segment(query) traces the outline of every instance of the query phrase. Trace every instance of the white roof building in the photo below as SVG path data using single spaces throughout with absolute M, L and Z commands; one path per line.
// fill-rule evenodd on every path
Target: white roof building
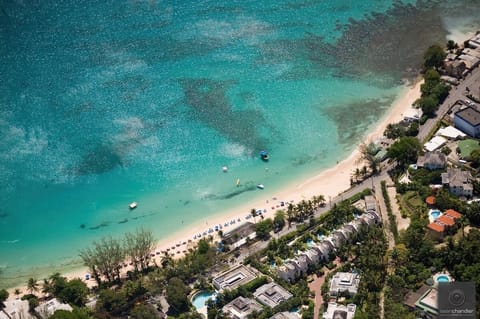
M 349 304 L 346 306 L 338 304 L 332 302 L 328 304 L 327 312 L 326 310 L 323 315 L 323 319 L 352 319 L 354 316 L 356 308 L 356 304 Z
M 424 147 L 427 151 L 432 152 L 443 146 L 447 141 L 444 137 L 440 136 L 435 136 L 428 142 L 424 144 Z
M 292 297 L 293 295 L 282 287 L 274 282 L 271 282 L 260 287 L 253 293 L 254 297 L 262 304 L 273 308 Z
M 0 311 L 0 319 L 35 319 L 35 317 L 30 314 L 29 311 L 29 304 L 27 300 L 11 300 L 9 301 L 5 301 L 4 304 L 5 305 L 4 312 Z
M 345 292 L 352 296 L 356 294 L 358 290 L 360 279 L 360 275 L 354 273 L 338 272 L 332 277 L 330 284 L 329 292 L 330 296 L 338 296 L 338 293 Z
M 262 310 L 262 306 L 254 300 L 246 298 L 240 296 L 235 299 L 226 305 L 222 308 L 223 312 L 230 318 L 238 319 L 242 319 L 247 318 L 250 314 L 254 312 L 254 311 L 259 312 Z
M 435 135 L 438 136 L 442 136 L 449 139 L 458 139 L 466 137 L 466 134 L 456 128 L 452 126 L 447 126 L 449 127 L 441 128 L 439 129 Z
M 41 304 L 35 308 L 35 310 L 41 317 L 45 319 L 50 317 L 51 316 L 58 310 L 72 311 L 73 310 L 71 306 L 67 304 L 63 303 L 62 303 L 55 298 Z

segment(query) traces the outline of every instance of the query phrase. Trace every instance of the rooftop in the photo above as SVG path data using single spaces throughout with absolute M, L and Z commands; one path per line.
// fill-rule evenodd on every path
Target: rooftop
M 350 304 L 346 305 L 346 306 L 331 302 L 328 305 L 327 311 L 323 313 L 323 319 L 335 319 L 339 318 L 346 319 L 351 319 L 353 318 L 355 314 L 356 306 L 355 304 Z
M 438 223 L 434 222 L 433 222 L 429 224 L 428 223 L 427 228 L 428 228 L 434 231 L 441 233 L 445 230 L 444 226 Z
M 246 222 L 241 225 L 233 229 L 229 229 L 228 231 L 224 231 L 223 239 L 226 243 L 231 244 L 241 239 L 246 237 L 255 232 L 255 227 L 254 223 Z
M 437 289 L 433 288 L 432 288 L 423 295 L 421 297 L 415 304 L 418 308 L 422 309 L 422 310 L 431 314 L 438 315 Z
M 376 202 L 375 197 L 371 195 L 366 195 L 364 201 L 365 199 L 365 210 L 367 211 L 372 210 L 376 210 Z
M 48 318 L 51 316 L 58 310 L 72 311 L 73 309 L 70 305 L 63 303 L 62 303 L 55 298 L 41 304 L 35 308 L 35 311 L 43 318 Z
M 434 196 L 428 196 L 425 201 L 427 201 L 425 202 L 429 205 L 434 205 L 436 202 L 436 197 Z
M 441 215 L 436 221 L 438 223 L 440 223 L 446 226 L 453 226 L 455 224 L 454 219 L 445 215 Z
M 256 299 L 261 303 L 272 308 L 278 305 L 292 297 L 293 295 L 282 287 L 274 282 L 263 285 L 258 288 L 253 294 Z
M 334 296 L 341 292 L 347 292 L 352 295 L 356 294 L 357 292 L 360 280 L 360 276 L 358 274 L 341 272 L 337 272 L 331 280 L 330 285 L 330 295 Z
M 415 292 L 411 291 L 407 293 L 404 299 L 404 304 L 411 308 L 415 308 L 415 304 L 425 293 L 431 289 L 431 287 L 424 284 L 416 291 Z
M 298 316 L 296 314 L 288 312 L 280 312 L 282 313 L 278 313 L 271 317 L 269 318 L 272 319 L 298 319 Z
M 462 216 L 463 215 L 458 212 L 452 209 L 449 209 L 445 211 L 444 214 L 452 217 L 453 218 L 458 219 L 462 217 Z
M 240 319 L 247 318 L 249 314 L 255 311 L 261 311 L 262 309 L 261 305 L 254 300 L 246 298 L 240 296 L 235 299 L 223 307 L 222 309 L 224 313 L 229 314 L 234 318 L 238 318 Z
M 480 125 L 480 112 L 473 108 L 469 106 L 462 110 L 458 111 L 455 115 L 461 118 L 471 125 L 474 126 Z
M 213 283 L 215 287 L 219 290 L 230 289 L 234 289 L 241 285 L 242 285 L 256 278 L 258 276 L 248 267 L 243 265 L 239 265 L 232 268 L 220 274 L 213 279 Z

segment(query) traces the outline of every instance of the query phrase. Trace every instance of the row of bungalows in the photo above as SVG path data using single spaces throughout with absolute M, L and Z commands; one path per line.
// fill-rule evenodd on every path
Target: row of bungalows
M 353 240 L 365 227 L 369 227 L 380 222 L 381 220 L 380 216 L 374 209 L 370 209 L 353 221 L 343 225 L 341 228 L 334 231 L 328 236 L 323 239 L 320 243 L 313 243 L 312 245 L 308 250 L 299 252 L 295 258 L 287 260 L 282 265 L 277 268 L 277 275 L 281 278 L 289 282 L 293 282 L 297 279 L 307 273 L 309 266 L 315 266 L 322 262 L 328 262 L 338 249 L 347 242 Z
M 477 34 L 468 41 L 468 48 L 463 49 L 460 54 L 448 54 L 445 63 L 444 62 L 445 71 L 448 75 L 458 79 L 465 77 L 465 75 L 480 64 L 480 34 Z

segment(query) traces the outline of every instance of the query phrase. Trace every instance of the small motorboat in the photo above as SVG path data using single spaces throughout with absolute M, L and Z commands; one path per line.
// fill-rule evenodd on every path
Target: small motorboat
M 262 184 L 257 184 L 257 188 L 264 190 L 262 189 L 264 189 L 264 185 Z
M 136 208 L 137 208 L 138 205 L 137 202 L 132 202 L 129 206 L 130 209 L 132 210 Z
M 266 150 L 262 150 L 260 153 L 260 156 L 263 161 L 268 161 L 269 159 L 269 155 L 267 151 Z
M 223 166 L 222 169 L 222 170 L 224 173 L 228 172 L 228 167 L 227 166 Z

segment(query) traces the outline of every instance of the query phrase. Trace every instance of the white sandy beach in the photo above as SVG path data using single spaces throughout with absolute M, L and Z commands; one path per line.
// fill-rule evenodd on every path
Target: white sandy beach
M 263 216 L 272 219 L 281 201 L 297 203 L 303 199 L 307 200 L 317 195 L 322 195 L 326 198 L 334 197 L 348 189 L 350 185 L 350 178 L 354 170 L 363 166 L 359 161 L 359 152 L 357 148 L 348 158 L 341 160 L 334 166 L 321 172 L 307 180 L 295 181 L 279 192 L 271 194 L 265 189 L 265 196 L 262 200 L 249 202 L 223 213 L 217 217 L 210 217 L 206 226 L 203 220 L 192 227 L 180 230 L 176 233 L 159 241 L 155 249 L 157 259 L 164 255 L 160 252 L 168 250 L 172 256 L 181 257 L 187 249 L 195 243 L 194 236 L 203 233 L 216 225 L 223 225 L 228 222 L 229 227 L 222 227 L 224 232 L 234 228 L 245 221 L 245 216 L 249 215 L 252 208 L 266 210 Z M 403 115 L 412 109 L 413 102 L 420 97 L 420 86 L 422 82 L 417 82 L 414 86 L 408 87 L 400 94 L 388 113 L 367 137 L 363 140 L 369 142 L 381 137 L 387 125 L 391 123 L 396 123 L 403 119 Z M 85 267 L 63 275 L 69 278 L 79 278 L 84 279 L 85 274 L 89 272 Z M 14 297 L 13 291 L 17 288 L 26 293 L 26 286 L 9 289 L 10 297 Z M 95 285 L 94 279 L 90 279 L 87 283 L 90 287 Z M 235 220 L 235 224 L 230 224 L 231 220 Z

